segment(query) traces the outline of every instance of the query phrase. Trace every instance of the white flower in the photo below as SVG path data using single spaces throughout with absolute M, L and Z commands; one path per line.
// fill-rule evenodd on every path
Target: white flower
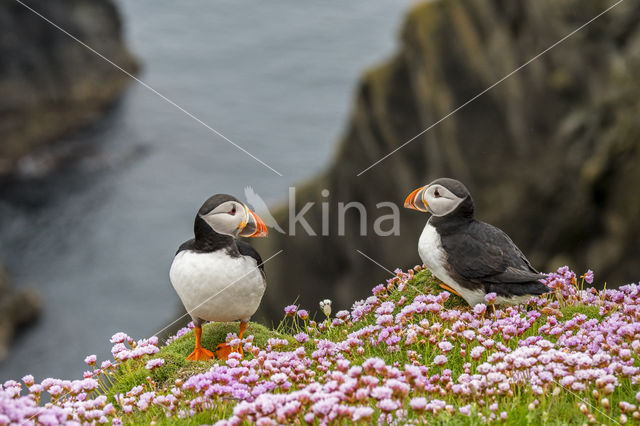
M 329 299 L 325 299 L 319 303 L 320 307 L 327 318 L 328 317 L 329 317 L 331 313 L 331 307 L 332 301 Z

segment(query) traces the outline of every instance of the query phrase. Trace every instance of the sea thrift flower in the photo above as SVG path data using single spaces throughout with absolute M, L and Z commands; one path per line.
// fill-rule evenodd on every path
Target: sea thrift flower
M 294 317 L 297 309 L 297 306 L 295 305 L 289 305 L 284 308 L 285 315 L 293 317 L 293 315 Z
M 293 337 L 300 343 L 304 343 L 308 341 L 309 340 L 309 336 L 305 333 L 302 332 L 297 334 Z
M 152 370 L 163 365 L 164 365 L 165 361 L 161 358 L 157 358 L 155 359 L 150 360 L 146 363 L 145 368 L 148 370 Z
M 379 284 L 372 289 L 372 293 L 377 296 L 381 294 L 386 292 L 386 288 L 383 284 Z
M 492 292 L 485 294 L 485 301 L 490 305 L 496 304 L 495 303 L 497 299 L 497 294 L 493 292 Z
M 446 356 L 444 355 L 437 355 L 434 359 L 433 361 L 435 365 L 441 366 L 445 364 L 446 364 L 447 360 L 448 360 Z
M 96 355 L 88 355 L 84 360 L 84 361 L 87 365 L 92 366 L 96 364 L 97 359 Z
M 481 346 L 477 346 L 472 349 L 470 354 L 472 359 L 477 360 L 480 358 L 485 351 L 485 348 Z
M 399 404 L 393 400 L 391 399 L 384 399 L 380 401 L 379 401 L 377 405 L 382 411 L 387 412 L 391 412 L 399 408 Z
M 418 411 L 424 411 L 427 404 L 427 402 L 426 398 L 422 397 L 417 397 L 410 400 L 410 406 L 413 410 Z
M 437 344 L 440 349 L 441 350 L 446 353 L 450 352 L 453 348 L 454 347 L 450 342 L 446 341 L 443 341 Z
M 486 311 L 487 306 L 483 304 L 476 304 L 473 309 L 473 312 L 478 316 L 484 315 L 484 314 Z
M 589 269 L 583 276 L 584 279 L 586 283 L 590 285 L 593 283 L 594 279 L 594 275 L 593 271 Z
M 336 313 L 336 317 L 341 320 L 346 321 L 348 320 L 350 314 L 349 313 L 347 310 L 341 310 Z
M 353 413 L 351 417 L 351 420 L 355 422 L 357 421 L 364 420 L 371 418 L 374 412 L 373 408 L 369 407 L 358 407 L 353 410 Z
M 122 332 L 118 332 L 111 337 L 110 342 L 115 344 L 116 343 L 123 343 L 130 340 L 131 339 L 127 334 Z
M 304 320 L 308 319 L 309 315 L 307 311 L 303 309 L 299 310 L 298 310 L 297 314 L 300 319 L 304 321 Z

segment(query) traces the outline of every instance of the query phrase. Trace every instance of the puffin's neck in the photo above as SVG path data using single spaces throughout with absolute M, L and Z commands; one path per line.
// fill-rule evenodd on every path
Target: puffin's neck
M 431 216 L 428 222 L 437 229 L 440 234 L 444 234 L 452 232 L 475 221 L 474 214 L 474 209 L 473 202 L 470 197 L 467 197 L 454 211 L 444 216 Z
M 220 234 L 216 232 L 198 215 L 197 215 L 194 223 L 195 249 L 200 251 L 211 252 L 222 249 L 227 249 L 231 255 L 239 253 L 235 240 L 232 236 Z

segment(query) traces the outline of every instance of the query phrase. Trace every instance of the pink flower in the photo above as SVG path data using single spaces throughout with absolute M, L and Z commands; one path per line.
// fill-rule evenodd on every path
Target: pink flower
M 485 348 L 481 346 L 477 346 L 472 349 L 470 354 L 472 358 L 472 359 L 477 360 L 480 358 L 485 351 Z
M 302 309 L 298 311 L 297 314 L 300 319 L 304 321 L 304 320 L 308 319 L 309 315 L 307 311 L 303 309 Z
M 377 296 L 386 291 L 386 287 L 383 284 L 379 284 L 372 289 L 372 293 Z
M 154 358 L 156 359 L 152 359 L 147 362 L 145 368 L 148 370 L 152 370 L 161 366 L 165 363 L 164 359 L 160 358 Z
M 374 412 L 373 408 L 369 407 L 357 407 L 353 412 L 352 417 L 351 415 L 351 420 L 355 422 L 356 421 L 368 419 L 372 416 Z
M 594 280 L 594 275 L 593 271 L 589 269 L 583 276 L 584 279 L 587 284 L 592 284 Z
M 396 410 L 399 408 L 399 404 L 393 400 L 391 399 L 384 399 L 380 401 L 379 401 L 377 405 L 382 411 L 387 412 L 391 412 Z
M 417 397 L 410 400 L 410 406 L 413 410 L 418 411 L 422 411 L 426 408 L 427 402 L 426 398 L 422 397 Z
M 289 305 L 284 308 L 284 309 L 285 314 L 292 317 L 295 316 L 297 310 L 297 306 L 295 305 Z
M 444 355 L 438 355 L 434 358 L 433 363 L 436 365 L 441 366 L 445 364 L 448 360 L 448 358 Z
M 473 312 L 478 316 L 484 315 L 484 314 L 486 311 L 487 306 L 483 304 L 476 304 L 473 309 Z
M 84 362 L 90 366 L 94 366 L 97 360 L 97 359 L 96 355 L 88 355 L 84 360 Z
M 305 333 L 302 332 L 295 335 L 294 336 L 295 339 L 300 343 L 304 343 L 308 341 L 309 340 L 309 336 Z
M 497 294 L 493 292 L 491 292 L 485 295 L 485 301 L 490 305 L 496 304 L 495 303 L 497 299 Z
M 438 343 L 438 347 L 441 348 L 439 349 L 446 353 L 450 352 L 453 348 L 454 347 L 450 342 L 445 340 Z
M 469 416 L 471 412 L 471 405 L 469 404 L 470 405 L 466 405 L 459 408 L 460 413 L 466 416 Z
M 371 392 L 371 396 L 374 398 L 379 400 L 388 399 L 392 397 L 393 391 L 389 387 L 383 386 L 382 386 L 374 388 Z
M 127 334 L 122 332 L 118 332 L 111 337 L 110 342 L 115 344 L 116 343 L 125 343 L 123 342 L 128 341 L 131 339 Z
M 350 315 L 348 311 L 346 310 L 341 310 L 336 313 L 336 317 L 344 321 L 347 321 Z

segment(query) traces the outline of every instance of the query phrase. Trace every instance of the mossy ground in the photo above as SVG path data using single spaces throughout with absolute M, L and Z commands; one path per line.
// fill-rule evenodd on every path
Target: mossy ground
M 193 362 L 185 358 L 193 351 L 195 344 L 195 332 L 190 332 L 185 335 L 176 339 L 168 345 L 161 348 L 160 352 L 146 360 L 157 358 L 162 358 L 166 362 L 163 366 L 156 368 L 151 371 L 145 369 L 145 363 L 141 362 L 129 361 L 122 366 L 116 376 L 112 378 L 112 383 L 105 392 L 112 402 L 115 395 L 127 392 L 136 386 L 147 383 L 147 377 L 151 378 L 159 388 L 172 385 L 176 379 L 186 379 L 195 374 L 207 371 L 216 360 Z M 214 351 L 217 345 L 224 342 L 228 333 L 238 333 L 239 323 L 208 323 L 203 326 L 201 345 L 209 350 Z M 293 338 L 268 329 L 261 324 L 249 323 L 245 332 L 245 336 L 254 335 L 254 344 L 263 347 L 271 337 L 287 338 L 293 341 Z M 246 358 L 251 358 L 251 354 L 247 354 Z

